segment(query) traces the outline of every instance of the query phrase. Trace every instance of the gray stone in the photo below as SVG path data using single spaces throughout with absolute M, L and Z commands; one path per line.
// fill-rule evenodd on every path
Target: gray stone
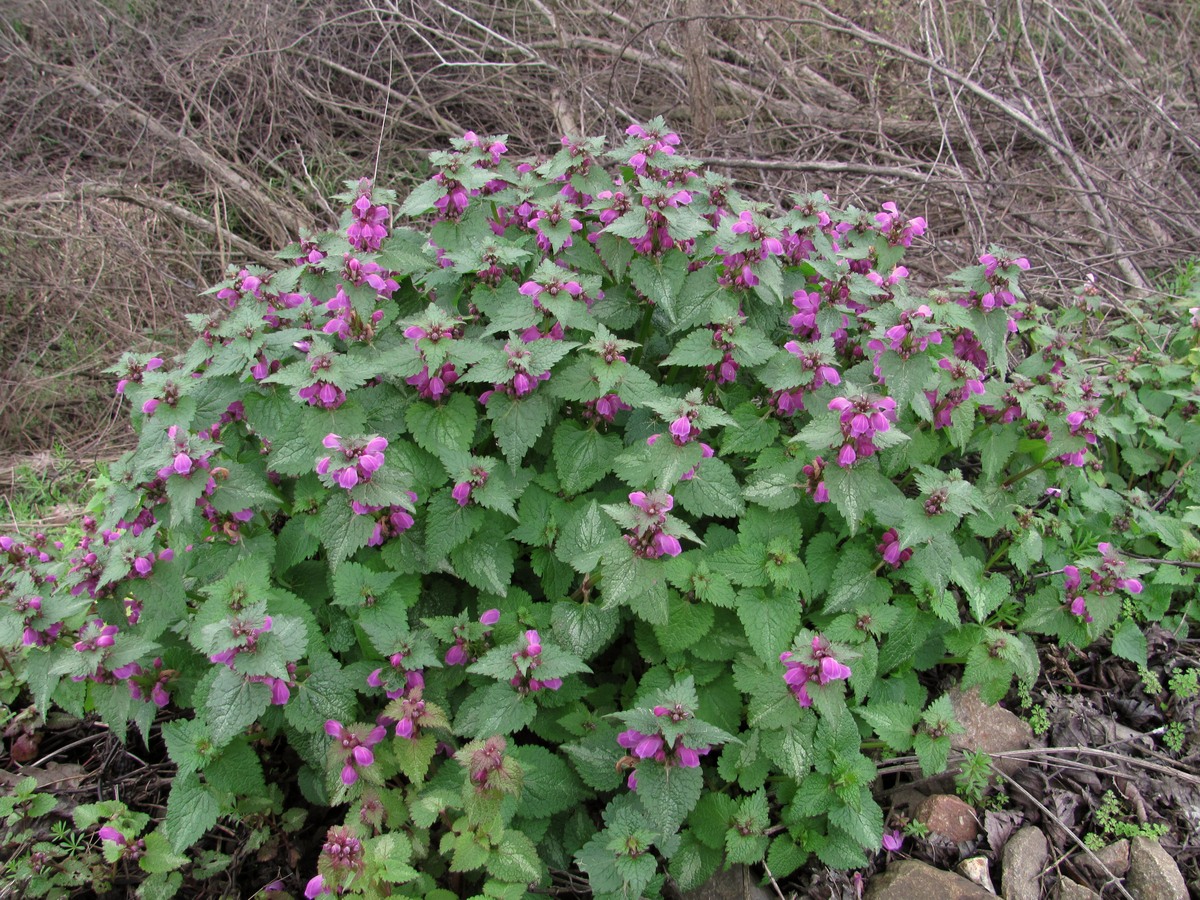
M 1133 837 L 1130 847 L 1130 866 L 1125 885 L 1136 900 L 1188 900 L 1188 891 L 1178 865 L 1156 840 L 1140 837 Z
M 904 860 L 891 863 L 885 871 L 871 879 L 865 895 L 866 900 L 940 900 L 994 900 L 994 896 L 981 887 L 962 877 L 915 860 Z
M 774 893 L 758 884 L 759 880 L 746 865 L 739 864 L 731 867 L 727 870 L 718 871 L 712 878 L 701 887 L 683 894 L 684 900 L 774 900 Z
M 1106 846 L 1095 853 L 1097 858 L 1103 865 L 1104 869 L 1089 857 L 1084 857 L 1084 862 L 1093 873 L 1107 880 L 1109 872 L 1118 878 L 1124 877 L 1130 866 L 1130 842 L 1126 839 L 1122 839 Z
M 1048 842 L 1043 832 L 1035 826 L 1025 826 L 1020 829 L 1005 843 L 1002 853 L 1001 878 L 1001 896 L 1006 900 L 1040 900 L 1040 878 L 1048 859 Z
M 1056 900 L 1100 900 L 1100 895 L 1089 888 L 1079 884 L 1069 878 L 1063 877 L 1059 879 Z
M 977 856 L 962 860 L 955 868 L 956 872 L 994 895 L 996 891 L 990 876 L 989 861 L 985 856 Z
M 956 686 L 949 694 L 956 720 L 965 728 L 964 733 L 951 735 L 951 746 L 960 750 L 981 750 L 989 754 L 995 754 L 1029 748 L 1033 735 L 1031 727 L 1012 712 L 995 705 L 987 705 L 981 701 L 977 687 L 964 692 Z M 1024 759 L 997 759 L 992 764 L 1000 771 L 1010 775 L 1028 764 Z
M 915 817 L 932 832 L 955 843 L 960 843 L 973 840 L 979 835 L 979 825 L 975 810 L 956 796 L 945 794 L 936 794 L 923 801 L 917 809 Z

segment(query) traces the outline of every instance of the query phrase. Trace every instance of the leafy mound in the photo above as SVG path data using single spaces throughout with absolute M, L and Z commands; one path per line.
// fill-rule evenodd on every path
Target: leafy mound
M 432 160 L 436 173 L 397 209 L 431 227 L 394 226 L 392 192 L 350 183 L 341 229 L 286 248 L 283 271 L 244 270 L 214 290 L 220 308 L 194 320 L 196 343 L 176 362 L 128 355 L 117 372 L 140 434 L 75 548 L 4 539 L 0 643 L 26 646 L 25 675 L 38 710 L 94 711 L 122 737 L 132 721 L 147 740 L 162 707 L 178 713 L 160 729 L 178 772 L 160 822 L 113 801 L 80 809 L 78 827 L 98 826 L 109 862 L 138 865 L 161 891 L 177 889 L 191 849 L 221 820 L 285 814 L 283 792 L 261 760 L 285 747 L 297 759 L 296 783 L 310 805 L 349 805 L 344 825 L 330 829 L 307 893 L 426 896 L 454 872 L 492 898 L 516 897 L 576 867 L 599 896 L 656 896 L 669 875 L 683 890 L 702 885 L 723 862 L 760 863 L 783 878 L 813 854 L 831 867 L 856 868 L 882 845 L 885 817 L 872 796 L 877 751 L 915 752 L 927 774 L 944 769 L 955 724 L 947 696 L 932 696 L 921 674 L 950 663 L 991 702 L 1039 673 L 1033 634 L 1078 647 L 1107 638 L 1116 654 L 1145 663 L 1145 621 L 1186 628 L 1199 556 L 1193 461 L 1200 447 L 1192 352 L 1196 329 L 1133 319 L 1102 337 L 1095 325 L 1110 308 L 1091 283 L 1054 310 L 1027 301 L 1017 282 L 1029 261 L 993 247 L 941 289 L 918 293 L 900 260 L 927 225 L 886 202 L 878 212 L 835 208 L 823 194 L 798 198 L 782 216 L 744 201 L 729 183 L 676 153 L 678 138 L 656 120 L 605 154 L 602 140 L 569 141 L 550 159 L 509 162 L 503 140 L 469 134 Z M 28 890 L 45 894 L 60 874 L 29 870 Z

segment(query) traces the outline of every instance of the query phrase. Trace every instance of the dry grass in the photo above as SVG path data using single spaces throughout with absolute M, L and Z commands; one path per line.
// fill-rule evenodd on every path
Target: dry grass
M 120 351 L 179 344 L 182 314 L 205 306 L 196 294 L 234 262 L 263 261 L 303 229 L 330 227 L 336 217 L 324 200 L 346 179 L 373 172 L 388 183 L 420 178 L 425 153 L 466 130 L 509 133 L 514 152 L 545 151 L 561 133 L 619 135 L 629 121 L 663 114 L 681 133 L 691 154 L 729 172 L 753 195 L 773 202 L 817 188 L 867 207 L 889 199 L 930 220 L 932 237 L 911 266 L 922 276 L 958 267 L 991 241 L 1034 258 L 1036 288 L 1049 299 L 1094 271 L 1114 294 L 1145 287 L 1150 272 L 1169 268 L 1200 249 L 1200 82 L 1194 48 L 1200 41 L 1200 7 L 1190 0 L 1007 0 L 985 4 L 969 0 L 768 3 L 764 0 L 671 0 L 646 6 L 611 0 L 268 0 L 250 5 L 222 0 L 16 0 L 0 22 L 0 216 L 0 448 L 35 449 L 57 442 L 80 454 L 121 438 L 123 426 L 103 369 Z

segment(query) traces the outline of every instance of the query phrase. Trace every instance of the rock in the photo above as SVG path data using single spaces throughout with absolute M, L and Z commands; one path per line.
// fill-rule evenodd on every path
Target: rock
M 956 686 L 949 694 L 955 717 L 966 732 L 951 736 L 951 746 L 956 749 L 981 750 L 989 754 L 1015 751 L 1029 747 L 1033 737 L 1032 730 L 1028 724 L 1010 711 L 994 705 L 990 706 L 981 701 L 976 687 L 964 692 Z M 1028 764 L 1022 759 L 995 759 L 993 764 L 999 771 L 1011 775 Z
M 1130 863 L 1126 886 L 1136 900 L 1187 900 L 1188 892 L 1184 879 L 1176 863 L 1156 840 L 1140 837 L 1133 837 L 1130 847 Z
M 1089 888 L 1079 884 L 1068 878 L 1063 877 L 1058 881 L 1057 900 L 1100 900 L 1100 895 Z
M 1006 900 L 1040 900 L 1040 878 L 1048 859 L 1048 842 L 1043 832 L 1035 826 L 1021 827 L 1005 844 L 1002 853 L 1001 875 L 1002 879 L 1001 896 Z
M 979 825 L 974 808 L 955 796 L 946 794 L 936 794 L 923 801 L 917 809 L 915 817 L 932 832 L 956 843 L 974 840 L 979 834 Z
M 701 887 L 683 894 L 684 900 L 773 900 L 775 895 L 769 890 L 759 885 L 757 878 L 746 865 L 738 864 L 714 874 L 712 878 Z
M 985 889 L 995 896 L 996 892 L 990 876 L 989 861 L 985 856 L 977 856 L 962 860 L 956 867 L 956 872 Z
M 1107 868 L 1108 872 L 1089 857 L 1083 857 L 1082 861 L 1090 872 L 1107 881 L 1110 873 L 1118 878 L 1124 877 L 1130 866 L 1130 844 L 1128 839 L 1122 839 L 1106 846 L 1095 853 L 1097 859 Z
M 981 887 L 962 877 L 915 860 L 904 860 L 892 863 L 885 871 L 871 879 L 865 895 L 866 900 L 940 900 L 994 900 L 994 896 Z

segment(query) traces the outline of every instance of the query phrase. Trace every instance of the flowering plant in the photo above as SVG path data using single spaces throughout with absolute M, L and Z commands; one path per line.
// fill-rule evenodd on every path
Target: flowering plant
M 404 201 L 365 180 L 348 185 L 341 228 L 284 249 L 280 271 L 243 270 L 214 289 L 219 306 L 193 320 L 199 338 L 177 361 L 129 356 L 115 369 L 139 435 L 74 546 L 1 538 L 0 641 L 25 648 L 25 678 L 35 707 L 97 712 L 115 733 L 160 731 L 178 772 L 152 844 L 176 862 L 144 870 L 163 883 L 220 819 L 286 815 L 279 778 L 290 776 L 306 802 L 345 809 L 301 880 L 308 895 L 424 895 L 448 872 L 461 873 L 492 898 L 517 897 L 558 870 L 581 870 L 597 895 L 657 896 L 667 879 L 694 889 L 726 862 L 765 863 L 783 878 L 810 857 L 846 868 L 899 844 L 872 795 L 876 753 L 915 751 L 928 773 L 945 767 L 953 716 L 926 672 L 952 664 L 992 702 L 1039 671 L 1033 633 L 1078 645 L 1110 639 L 1114 652 L 1145 661 L 1141 623 L 1179 615 L 1171 600 L 1194 592 L 1193 569 L 1163 565 L 1148 582 L 1146 557 L 1196 558 L 1195 514 L 1177 517 L 1200 445 L 1194 387 L 1139 348 L 1081 359 L 1094 294 L 1052 311 L 1027 300 L 1018 283 L 1028 260 L 993 247 L 939 289 L 921 292 L 900 259 L 929 226 L 886 202 L 878 212 L 838 208 L 824 195 L 797 197 L 781 215 L 751 202 L 680 153 L 678 137 L 658 121 L 631 127 L 621 148 L 570 139 L 549 159 L 510 162 L 504 139 L 467 135 L 431 158 L 436 172 Z M 146 822 L 98 834 L 111 846 L 133 846 Z

